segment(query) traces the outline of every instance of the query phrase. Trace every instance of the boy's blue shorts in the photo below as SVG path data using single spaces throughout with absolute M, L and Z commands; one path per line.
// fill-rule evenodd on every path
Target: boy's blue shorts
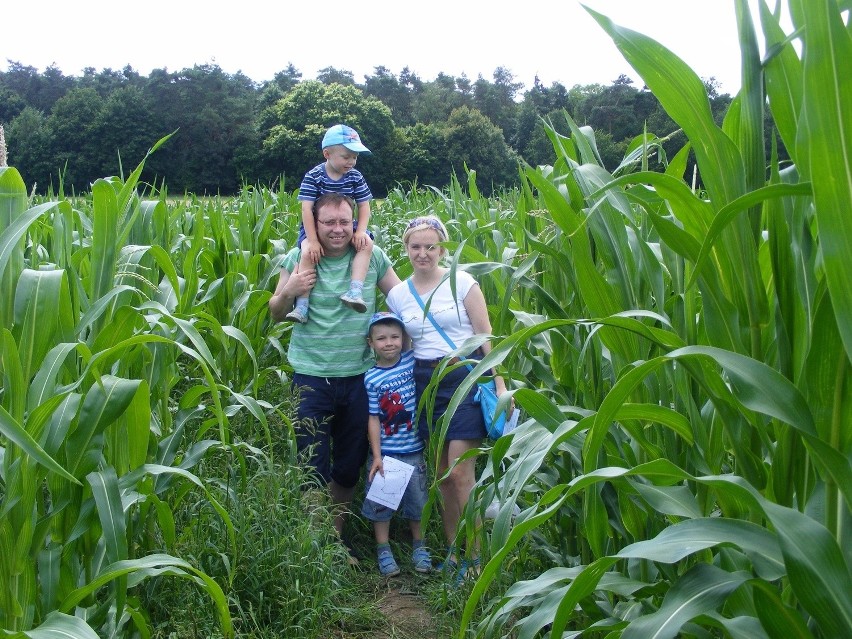
M 374 522 L 382 522 L 389 521 L 395 512 L 399 512 L 405 519 L 417 521 L 422 520 L 422 512 L 428 497 L 427 471 L 423 451 L 405 454 L 390 454 L 388 455 L 415 467 L 410 480 L 397 511 L 383 505 L 374 502 L 365 498 L 362 507 L 362 516 Z M 372 465 L 372 453 L 368 453 L 367 463 L 367 476 Z M 368 479 L 365 490 L 369 492 L 371 484 Z

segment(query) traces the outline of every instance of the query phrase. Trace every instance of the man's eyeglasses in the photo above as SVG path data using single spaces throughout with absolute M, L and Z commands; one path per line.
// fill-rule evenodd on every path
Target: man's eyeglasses
M 326 220 L 317 220 L 317 223 L 327 228 L 333 228 L 337 226 L 345 227 L 353 225 L 353 219 L 348 219 Z

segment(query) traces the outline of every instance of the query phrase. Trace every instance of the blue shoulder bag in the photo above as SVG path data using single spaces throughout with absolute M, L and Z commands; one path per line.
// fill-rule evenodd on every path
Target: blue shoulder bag
M 474 400 L 480 405 L 486 426 L 488 437 L 492 439 L 496 439 L 503 435 L 506 423 L 506 410 L 502 411 L 495 417 L 498 400 L 494 379 L 484 382 L 478 383 L 478 389 Z M 441 327 L 437 323 L 430 313 L 426 311 L 424 303 L 414 286 L 412 280 L 408 278 L 408 286 L 411 293 L 423 311 L 425 316 L 454 351 L 456 346 Z M 471 365 L 467 365 L 470 372 L 474 369 Z

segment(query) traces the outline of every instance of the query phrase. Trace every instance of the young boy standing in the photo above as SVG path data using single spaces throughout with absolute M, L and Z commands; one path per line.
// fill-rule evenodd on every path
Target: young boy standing
M 376 364 L 365 373 L 364 381 L 369 401 L 368 433 L 370 449 L 368 461 L 367 493 L 377 472 L 384 476 L 383 455 L 388 455 L 413 466 L 414 470 L 399 506 L 400 515 L 408 519 L 413 542 L 412 561 L 416 572 L 429 573 L 432 568 L 431 557 L 422 539 L 421 521 L 422 513 L 427 497 L 427 476 L 423 452 L 424 444 L 417 431 L 415 418 L 416 402 L 413 350 L 402 351 L 403 343 L 407 341 L 403 322 L 396 314 L 389 312 L 378 312 L 370 320 L 367 339 L 376 356 Z M 362 515 L 373 522 L 379 571 L 386 577 L 396 576 L 401 572 L 389 545 L 390 520 L 395 512 L 386 506 L 364 499 Z
M 370 154 L 369 149 L 363 145 L 357 132 L 352 128 L 339 123 L 327 130 L 322 141 L 322 150 L 325 161 L 306 173 L 301 183 L 298 198 L 301 203 L 302 222 L 297 242 L 301 249 L 300 270 L 313 268 L 320 260 L 324 252 L 319 242 L 313 211 L 313 203 L 324 193 L 335 192 L 350 196 L 357 204 L 357 212 L 352 243 L 357 251 L 351 262 L 351 279 L 349 291 L 340 297 L 343 303 L 359 313 L 365 313 L 367 307 L 362 294 L 364 281 L 369 265 L 372 243 L 368 230 L 372 194 L 362 174 L 354 168 L 359 154 Z M 309 310 L 309 297 L 297 298 L 294 309 L 285 316 L 286 320 L 305 324 Z

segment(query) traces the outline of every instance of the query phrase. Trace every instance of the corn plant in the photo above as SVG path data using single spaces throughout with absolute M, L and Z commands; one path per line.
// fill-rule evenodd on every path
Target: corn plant
M 494 636 L 508 623 L 516 636 L 701 637 L 707 636 L 842 637 L 852 634 L 852 593 L 848 549 L 851 433 L 849 271 L 852 237 L 843 217 L 852 207 L 852 132 L 852 77 L 840 67 L 852 54 L 852 40 L 840 1 L 788 2 L 797 32 L 792 38 L 782 33 L 777 12 L 760 3 L 767 58 L 759 60 L 756 33 L 746 2 L 736 2 L 743 57 L 743 86 L 720 128 L 713 121 L 703 83 L 681 60 L 654 41 L 590 11 L 689 140 L 660 173 L 627 159 L 616 178 L 600 165 L 592 131 L 567 119 L 570 137 L 547 128 L 558 158 L 553 167 L 529 168 L 513 216 L 494 216 L 473 190 L 468 202 L 452 198 L 467 231 L 456 256 L 487 256 L 474 270 L 492 276 L 486 285 L 496 297 L 494 324 L 505 336 L 468 379 L 459 398 L 482 372 L 495 365 L 515 380 L 514 398 L 527 417 L 517 432 L 492 444 L 465 528 L 469 540 L 477 533 L 476 518 L 496 497 L 502 506 L 494 522 L 478 530 L 487 561 L 467 600 L 460 635 Z M 766 104 L 794 163 L 784 168 L 763 153 L 763 111 Z M 694 157 L 700 181 L 697 189 L 683 175 L 688 153 Z M 516 582 L 507 586 L 500 568 L 509 570 Z
M 142 579 L 168 574 L 191 580 L 210 597 L 225 636 L 232 635 L 230 613 L 221 585 L 180 557 L 157 551 L 174 536 L 167 492 L 176 479 L 207 489 L 190 470 L 204 448 L 227 444 L 227 420 L 219 398 L 216 363 L 192 324 L 169 309 L 169 291 L 179 291 L 178 275 L 167 251 L 156 245 L 127 245 L 127 239 L 138 215 L 163 215 L 156 207 L 140 206 L 135 188 L 142 164 L 124 181 L 114 178 L 95 182 L 89 211 L 77 210 L 66 200 L 29 207 L 23 183 L 14 168 L 0 169 L 0 275 L 4 279 L 0 339 L 0 459 L 2 487 L 0 497 L 0 627 L 12 635 L 49 636 L 56 632 L 81 637 L 123 633 L 134 626 L 145 633 L 145 615 L 132 588 Z M 175 352 L 190 362 L 205 380 L 221 439 L 199 443 L 181 459 L 177 458 L 187 417 L 174 424 L 167 398 L 176 382 Z M 227 523 L 227 514 L 210 494 L 210 501 Z M 160 275 L 169 286 L 159 287 Z

